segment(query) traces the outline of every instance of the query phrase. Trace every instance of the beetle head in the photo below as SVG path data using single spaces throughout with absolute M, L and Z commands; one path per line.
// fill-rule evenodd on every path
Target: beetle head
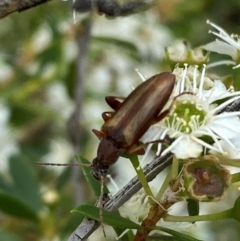
M 105 176 L 107 174 L 109 167 L 110 166 L 102 164 L 101 160 L 96 157 L 96 158 L 93 159 L 92 166 L 92 171 L 91 169 L 92 174 L 96 180 L 100 181 L 101 177 Z
M 105 176 L 107 173 L 110 166 L 116 162 L 119 156 L 120 149 L 114 145 L 114 142 L 110 139 L 103 138 L 100 142 L 98 149 L 97 156 L 93 161 L 92 164 L 92 173 L 94 177 L 98 180 L 100 180 L 101 176 Z

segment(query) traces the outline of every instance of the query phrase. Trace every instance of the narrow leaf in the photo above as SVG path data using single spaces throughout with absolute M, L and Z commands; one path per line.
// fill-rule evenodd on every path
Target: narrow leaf
M 10 158 L 9 163 L 9 170 L 11 177 L 12 175 L 13 182 L 12 189 L 13 193 L 9 193 L 15 196 L 22 201 L 33 210 L 37 212 L 38 211 L 39 211 L 42 205 L 41 200 L 39 189 L 39 184 L 36 173 L 34 171 L 31 165 L 25 161 L 23 157 L 19 155 L 15 155 Z
M 38 219 L 36 212 L 35 212 L 28 206 L 23 202 L 15 197 L 14 197 L 7 193 L 0 191 L 0 210 L 5 213 L 11 215 L 22 218 L 30 220 L 36 222 Z
M 1 240 L 8 241 L 22 241 L 22 239 L 21 239 L 14 234 L 8 232 L 0 228 L 0 236 Z
M 169 229 L 164 227 L 160 227 L 158 226 L 153 229 L 155 229 L 165 232 L 172 235 L 172 236 L 176 238 L 176 240 L 181 241 L 203 241 L 198 239 L 197 239 L 185 234 L 178 232 L 174 230 Z
M 141 226 L 129 220 L 122 217 L 118 214 L 115 212 L 109 212 L 105 210 L 101 210 L 103 213 L 103 222 L 113 227 L 121 228 L 126 229 L 137 229 L 141 228 Z M 82 205 L 72 210 L 71 212 L 78 213 L 98 221 L 101 221 L 99 216 L 100 210 L 99 208 L 89 205 Z
M 195 216 L 199 215 L 199 202 L 195 200 L 191 199 L 187 199 L 187 204 L 188 212 L 190 216 Z
M 95 196 L 99 197 L 101 194 L 101 183 L 95 179 L 91 173 L 91 165 L 89 161 L 83 157 L 78 155 L 76 157 L 78 161 L 79 162 L 81 167 L 86 180 L 90 186 L 93 191 L 95 195 Z M 107 192 L 106 188 L 104 191 L 105 192 Z

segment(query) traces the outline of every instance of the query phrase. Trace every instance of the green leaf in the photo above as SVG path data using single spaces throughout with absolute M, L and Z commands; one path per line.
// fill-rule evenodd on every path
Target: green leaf
M 231 213 L 232 213 L 233 218 L 237 221 L 240 222 L 240 197 L 238 197 L 235 202 L 234 205 L 234 206 Z
M 19 155 L 14 155 L 16 156 L 11 157 L 9 161 L 9 174 L 11 175 L 12 179 L 12 191 L 11 195 L 15 196 L 26 204 L 30 208 L 36 212 L 38 212 L 42 206 L 41 199 L 39 191 L 39 185 L 36 173 L 34 171 L 31 165 L 23 160 L 23 159 L 24 158 Z
M 38 221 L 37 213 L 28 206 L 23 202 L 15 197 L 5 192 L 1 191 L 0 192 L 0 210 L 5 213 L 11 215 L 26 219 L 36 222 Z
M 151 236 L 148 236 L 147 241 L 180 241 L 174 237 L 169 235 L 155 234 Z
M 64 83 L 69 96 L 70 97 L 73 99 L 74 98 L 75 84 L 76 68 L 76 63 L 77 62 L 73 61 L 68 65 L 66 76 L 64 79 Z
M 240 172 L 236 173 L 235 173 L 231 175 L 232 179 L 231 177 L 231 183 L 239 182 L 240 180 Z
M 62 190 L 64 188 L 71 178 L 72 171 L 71 168 L 65 168 L 63 172 L 59 175 L 58 180 L 57 178 L 56 188 L 58 191 Z M 78 168 L 77 166 L 76 168 Z
M 93 191 L 95 195 L 95 196 L 99 197 L 101 194 L 101 183 L 95 179 L 91 173 L 91 165 L 89 161 L 83 157 L 78 155 L 76 157 L 78 161 L 79 162 L 81 167 L 86 180 L 90 186 Z M 108 192 L 106 187 L 104 187 L 104 193 Z
M 199 202 L 195 200 L 191 199 L 187 199 L 187 204 L 188 212 L 190 216 L 194 216 L 199 215 Z
M 10 121 L 14 126 L 18 127 L 22 126 L 31 121 L 38 116 L 33 112 L 24 106 L 19 103 L 11 103 L 11 112 Z
M 26 124 L 31 122 L 35 120 L 36 119 L 42 119 L 50 121 L 53 121 L 59 118 L 61 118 L 59 114 L 55 111 L 52 110 L 47 107 L 41 105 L 40 101 L 30 100 L 30 99 L 26 97 L 24 100 L 17 100 L 11 101 L 11 112 L 10 123 L 19 128 L 26 125 Z M 21 94 L 22 92 L 23 91 L 18 92 Z
M 137 229 L 141 228 L 141 226 L 129 220 L 122 217 L 118 214 L 115 212 L 109 212 L 105 210 L 104 210 L 100 210 L 99 208 L 89 205 L 82 205 L 72 210 L 71 212 L 74 212 L 79 213 L 83 215 L 98 221 L 102 221 L 101 220 L 99 215 L 100 211 L 102 211 L 103 215 L 103 222 L 113 227 L 121 228 L 126 229 Z
M 22 239 L 21 239 L 15 235 L 4 230 L 0 228 L 0 240 L 9 241 L 22 241 Z
M 197 239 L 182 233 L 178 232 L 174 230 L 169 229 L 164 227 L 163 227 L 158 226 L 154 227 L 154 229 L 162 231 L 172 235 L 175 239 L 176 238 L 177 241 L 203 241 L 198 239 Z
M 93 39 L 94 40 L 104 44 L 116 46 L 116 47 L 124 49 L 126 52 L 126 50 L 134 52 L 138 52 L 138 50 L 135 44 L 132 43 L 132 42 L 117 38 L 105 36 L 94 36 Z
M 132 42 L 117 38 L 106 36 L 93 36 L 93 41 L 97 43 L 100 48 L 103 49 L 107 46 L 110 47 L 110 46 L 114 48 L 114 47 L 125 53 L 128 57 L 133 59 L 134 60 L 139 60 L 141 59 L 141 55 L 138 49 L 134 43 Z

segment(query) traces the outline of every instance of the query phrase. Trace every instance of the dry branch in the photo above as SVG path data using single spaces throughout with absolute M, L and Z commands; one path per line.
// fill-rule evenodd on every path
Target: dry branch
M 3 18 L 12 13 L 16 12 L 20 12 L 37 6 L 48 1 L 52 1 L 50 0 L 0 0 L 0 18 Z

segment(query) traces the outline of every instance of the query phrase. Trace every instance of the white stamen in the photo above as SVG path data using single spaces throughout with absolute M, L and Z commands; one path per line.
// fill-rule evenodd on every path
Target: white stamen
M 235 65 L 237 64 L 233 61 L 229 60 L 220 60 L 222 61 L 217 61 L 209 64 L 207 65 L 207 69 L 209 69 L 217 66 L 224 65 Z M 238 67 L 234 66 L 233 69 Z
M 218 115 L 214 116 L 215 119 L 219 119 L 229 117 L 235 116 L 239 116 L 240 115 L 240 111 L 235 111 L 237 112 L 224 112 Z
M 240 66 L 240 64 L 239 64 L 235 66 L 234 65 L 233 69 L 239 68 Z
M 198 67 L 199 66 L 195 65 L 193 76 L 193 93 L 196 94 L 197 88 L 197 71 Z
M 175 147 L 184 137 L 185 136 L 181 136 L 175 140 L 172 144 L 161 153 L 161 158 L 163 156 L 172 150 L 174 146 Z
M 123 231 L 119 236 L 114 239 L 118 240 L 121 239 L 129 230 L 130 229 L 127 229 Z
M 182 79 L 181 83 L 180 92 L 184 92 L 185 80 L 186 80 L 187 72 L 188 68 L 187 70 L 187 64 L 184 64 L 185 67 L 183 72 L 182 75 Z
M 138 69 L 135 69 L 135 70 L 139 76 L 142 81 L 144 82 L 146 79 L 140 72 Z
M 119 188 L 117 184 L 113 178 L 112 178 L 110 174 L 109 173 L 106 177 L 108 178 L 116 190 L 119 190 Z
M 203 68 L 201 75 L 199 88 L 198 93 L 199 96 L 202 97 L 202 94 L 204 82 L 205 73 L 206 69 L 206 65 L 204 63 Z
M 208 149 L 217 151 L 218 153 L 219 151 L 220 150 L 216 148 L 211 145 L 210 145 L 207 143 L 195 137 L 196 136 L 191 136 L 191 139 L 197 143 L 208 148 Z

